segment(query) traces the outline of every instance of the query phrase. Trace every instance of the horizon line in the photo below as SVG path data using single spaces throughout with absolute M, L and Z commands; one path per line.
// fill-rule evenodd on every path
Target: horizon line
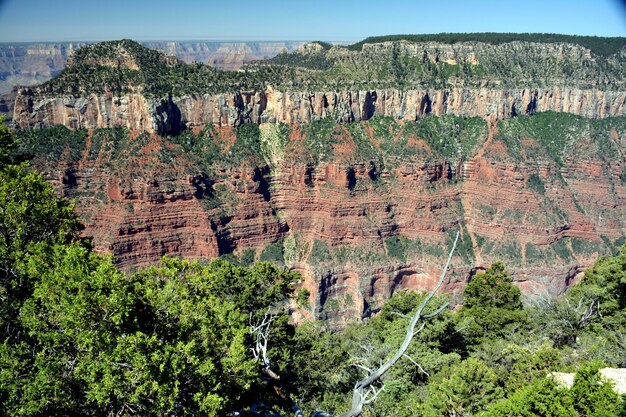
M 252 38 L 204 37 L 197 37 L 193 36 L 187 37 L 157 38 L 127 37 L 129 36 L 113 37 L 106 37 L 86 39 L 58 40 L 7 40 L 9 41 L 0 40 L 0 44 L 64 43 L 93 43 L 129 39 L 140 43 L 145 42 L 231 42 L 235 43 L 252 42 L 277 43 L 284 42 L 314 42 L 319 41 L 333 43 L 357 43 L 366 39 L 373 38 L 391 36 L 451 35 L 493 34 L 500 34 L 519 35 L 526 34 L 549 35 L 606 38 L 626 38 L 626 35 L 614 35 L 610 36 L 604 35 L 579 34 L 548 32 L 543 31 L 535 32 L 485 32 L 478 31 L 474 32 L 448 32 L 426 33 L 399 33 L 376 35 L 369 35 L 365 37 L 351 38 L 339 38 L 331 39 L 327 37 L 325 39 L 312 37 L 275 39 Z

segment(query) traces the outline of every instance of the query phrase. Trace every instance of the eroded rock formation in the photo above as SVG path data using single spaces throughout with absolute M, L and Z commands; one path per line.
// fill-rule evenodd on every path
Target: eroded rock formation
M 579 137 L 576 143 L 578 158 L 566 158 L 562 166 L 539 151 L 532 137 L 522 140 L 521 151 L 537 154 L 524 161 L 512 162 L 502 141 L 494 139 L 493 133 L 482 138 L 474 155 L 467 160 L 434 159 L 427 146 L 416 137 L 414 146 L 426 149 L 427 153 L 387 167 L 376 166 L 373 161 L 354 162 L 349 134 L 343 144 L 336 145 L 334 161 L 311 164 L 296 162 L 298 150 L 293 148 L 276 163 L 227 165 L 208 175 L 190 168 L 189 156 L 164 157 L 178 146 L 156 136 L 129 137 L 127 158 L 118 167 L 105 142 L 94 148 L 91 137 L 81 159 L 70 163 L 39 165 L 62 193 L 77 198 L 78 208 L 99 251 L 114 254 L 120 267 L 130 270 L 155 263 L 162 255 L 208 258 L 230 253 L 240 256 L 251 250 L 257 260 L 274 245 L 286 265 L 301 272 L 304 279 L 300 286 L 309 290 L 311 303 L 298 309 L 296 317 L 331 319 L 336 324 L 377 311 L 392 293 L 401 289 L 426 290 L 435 284 L 453 231 L 462 230 L 462 242 L 444 290 L 458 295 L 471 275 L 494 261 L 503 259 L 514 275 L 516 284 L 529 294 L 556 294 L 565 290 L 600 255 L 607 252 L 607 242 L 618 242 L 626 233 L 626 185 L 622 178 L 626 161 L 619 155 L 601 159 L 595 151 L 596 143 L 588 137 Z M 622 156 L 626 154 L 626 135 L 613 130 L 610 135 Z M 300 129 L 293 128 L 287 146 L 302 142 Z M 542 183 L 540 190 L 529 185 L 531 177 Z M 378 143 L 374 133 L 364 124 L 372 143 Z M 232 134 L 226 129 L 222 140 Z
M 46 98 L 37 97 L 30 88 L 20 90 L 15 102 L 14 121 L 21 128 L 43 127 L 61 124 L 73 129 L 87 129 L 111 127 L 123 127 L 135 130 L 144 130 L 154 133 L 176 133 L 184 127 L 191 128 L 213 124 L 219 127 L 234 127 L 244 123 L 306 123 L 328 116 L 342 122 L 349 122 L 367 120 L 374 116 L 389 116 L 402 120 L 416 120 L 419 116 L 452 114 L 469 117 L 477 116 L 497 120 L 519 115 L 549 111 L 566 112 L 590 118 L 600 118 L 625 115 L 626 92 L 594 89 L 555 88 L 549 89 L 524 89 L 456 88 L 441 90 L 413 90 L 405 91 L 394 89 L 363 91 L 319 92 L 283 92 L 270 88 L 264 91 L 161 98 L 147 98 L 139 94 L 116 96 L 111 93 L 75 98 L 70 96 Z
M 498 259 L 504 261 L 523 290 L 529 294 L 560 293 L 579 278 L 582 270 L 623 243 L 626 232 L 626 92 L 623 87 L 625 48 L 601 58 L 580 45 L 512 42 L 500 45 L 391 42 L 367 44 L 360 51 L 314 44 L 292 55 L 280 54 L 270 66 L 260 65 L 245 73 L 219 73 L 201 66 L 188 66 L 129 41 L 104 43 L 77 54 L 79 62 L 47 85 L 17 92 L 13 122 L 22 130 L 58 125 L 91 130 L 83 147 L 49 159 L 44 149 L 34 162 L 64 195 L 77 198 L 78 209 L 99 251 L 113 253 L 120 267 L 130 270 L 155 263 L 162 255 L 207 258 L 226 254 L 242 260 L 275 260 L 302 273 L 301 288 L 309 290 L 309 302 L 299 306 L 293 317 L 324 318 L 338 324 L 376 312 L 392 293 L 401 289 L 424 290 L 433 287 L 456 229 L 461 231 L 461 240 L 445 289 L 455 299 L 471 276 Z M 120 129 L 94 133 L 93 128 L 128 128 L 129 136 L 120 135 Z M 85 76 L 81 66 L 96 68 Z M 182 133 L 182 140 L 164 137 Z M 151 85 L 152 76 L 162 81 Z

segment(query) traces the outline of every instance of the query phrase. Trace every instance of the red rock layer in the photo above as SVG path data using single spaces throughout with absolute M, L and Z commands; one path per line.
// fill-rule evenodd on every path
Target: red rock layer
M 338 323 L 375 312 L 395 290 L 430 290 L 439 275 L 453 232 L 461 229 L 465 248 L 458 251 L 444 290 L 457 295 L 472 272 L 485 267 L 494 261 L 504 259 L 520 287 L 527 293 L 560 292 L 607 248 L 603 244 L 626 235 L 626 186 L 620 178 L 625 162 L 623 157 L 615 156 L 604 161 L 588 156 L 575 160 L 565 160 L 562 167 L 540 157 L 530 163 L 513 164 L 499 157 L 502 144 L 487 140 L 475 158 L 453 167 L 446 161 L 413 160 L 382 172 L 377 180 L 370 177 L 367 164 L 322 163 L 314 167 L 287 160 L 274 167 L 232 167 L 216 172 L 213 177 L 185 174 L 182 160 L 162 164 L 151 152 L 162 146 L 173 146 L 154 136 L 126 166 L 116 171 L 101 158 L 58 167 L 42 167 L 51 181 L 68 196 L 78 196 L 78 209 L 87 224 L 86 235 L 93 235 L 98 251 L 113 253 L 122 268 L 130 270 L 157 262 L 162 255 L 209 258 L 225 253 L 241 254 L 247 247 L 256 250 L 257 258 L 265 246 L 282 241 L 287 265 L 303 273 L 302 287 L 310 290 L 310 304 L 299 310 L 299 318 L 326 318 Z M 403 256 L 394 255 L 390 238 L 400 237 L 409 245 Z M 529 177 L 534 174 L 544 181 L 544 194 L 529 188 Z M 552 248 L 556 241 L 564 244 L 571 255 L 561 255 Z M 581 252 L 572 239 L 578 239 L 591 249 Z M 583 155 L 584 141 L 578 144 Z

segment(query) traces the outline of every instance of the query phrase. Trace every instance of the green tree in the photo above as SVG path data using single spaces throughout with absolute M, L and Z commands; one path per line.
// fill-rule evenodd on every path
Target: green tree
M 520 290 L 511 284 L 512 280 L 505 267 L 501 262 L 496 262 L 482 274 L 475 275 L 467 286 L 464 291 L 464 307 L 469 308 L 501 308 L 509 310 L 520 310 L 522 307 Z
M 16 148 L 16 144 L 13 136 L 11 132 L 5 123 L 5 117 L 0 115 L 0 167 L 9 163 L 11 154 L 14 150 Z
M 581 283 L 573 287 L 568 298 L 574 301 L 580 302 L 584 309 L 580 310 L 579 326 L 583 327 L 589 323 L 602 321 L 605 325 L 606 317 L 622 318 L 626 307 L 626 245 L 623 245 L 616 256 L 599 258 L 591 269 L 587 270 Z
M 578 411 L 581 416 L 594 417 L 605 417 L 616 416 L 620 406 L 620 398 L 617 393 L 613 390 L 613 384 L 604 380 L 599 372 L 600 367 L 600 363 L 591 361 L 580 367 L 576 373 L 573 386 L 570 391 L 573 401 L 574 408 Z
M 6 399 L 4 412 L 10 415 L 26 410 L 25 414 L 157 414 L 186 413 L 213 416 L 235 409 L 242 409 L 256 401 L 261 381 L 261 368 L 251 353 L 250 322 L 258 312 L 274 308 L 290 294 L 293 274 L 262 263 L 250 269 L 237 267 L 220 260 L 207 264 L 164 258 L 161 264 L 128 276 L 118 271 L 108 258 L 103 258 L 81 244 L 38 245 L 27 258 L 23 269 L 27 276 L 38 277 L 33 293 L 21 309 L 21 323 L 29 336 L 24 343 L 6 344 L 1 351 L 0 394 Z M 277 332 L 288 326 L 285 320 L 278 320 Z M 280 343 L 270 354 L 281 358 Z M 233 290 L 224 291 L 227 281 L 233 284 Z
M 569 346 L 577 349 L 578 355 L 587 360 L 598 360 L 615 367 L 626 367 L 626 351 L 620 347 L 626 337 L 626 273 L 626 247 L 622 247 L 616 256 L 599 258 L 591 269 L 586 270 L 584 279 L 562 297 L 545 301 L 532 309 L 534 332 L 548 337 L 553 340 L 557 347 Z
M 22 322 L 24 303 L 31 297 L 40 277 L 29 275 L 26 271 L 27 260 L 33 253 L 41 251 L 56 244 L 76 241 L 81 226 L 67 202 L 55 194 L 51 186 L 38 174 L 29 169 L 27 164 L 14 165 L 11 156 L 16 147 L 12 134 L 1 119 L 0 124 L 0 413 L 5 415 L 16 414 L 34 414 L 46 403 L 61 404 L 60 408 L 48 407 L 52 415 L 76 406 L 72 389 L 66 385 L 66 380 L 56 377 L 62 374 L 62 370 L 56 367 L 57 362 L 47 362 L 45 355 L 41 355 L 33 343 L 31 335 Z M 39 363 L 44 370 L 40 373 L 33 372 L 33 363 Z
M 20 310 L 20 321 L 24 332 L 17 343 L 5 343 L 4 370 L 20 377 L 1 386 L 9 398 L 3 404 L 6 415 L 20 414 L 33 415 L 39 414 L 56 415 L 89 412 L 91 389 L 81 377 L 81 370 L 90 363 L 88 356 L 99 356 L 95 363 L 105 364 L 104 347 L 116 343 L 116 337 L 132 303 L 129 299 L 133 295 L 124 281 L 123 275 L 116 271 L 111 263 L 92 253 L 90 249 L 78 243 L 50 245 L 40 241 L 25 258 L 21 274 L 33 280 L 33 291 Z M 16 371 L 15 366 L 20 366 L 21 370 Z
M 550 371 L 555 371 L 563 364 L 562 353 L 548 344 L 544 344 L 535 349 L 524 349 L 522 354 L 515 362 L 512 366 L 509 373 L 507 374 L 506 387 L 508 391 L 514 391 L 530 384 L 535 380 L 545 378 Z
M 51 244 L 76 240 L 82 227 L 73 212 L 73 207 L 64 199 L 57 196 L 51 186 L 37 173 L 28 168 L 26 164 L 15 165 L 7 164 L 0 167 L 0 301 L 0 340 L 16 337 L 19 332 L 19 325 L 16 321 L 21 305 L 32 293 L 34 277 L 24 276 L 20 271 L 22 264 L 37 242 Z M 6 128 L 0 126 L 0 137 L 6 133 Z
M 458 316 L 458 329 L 465 337 L 469 344 L 475 344 L 507 334 L 524 322 L 526 315 L 523 309 L 520 290 L 512 284 L 512 279 L 501 262 L 496 262 L 482 274 L 475 275 L 464 290 L 464 304 Z
M 429 396 L 426 402 L 425 416 L 453 416 L 474 414 L 482 410 L 492 402 L 503 397 L 503 390 L 498 385 L 497 376 L 482 360 L 470 358 L 450 367 L 445 368 L 434 377 L 427 387 Z
M 290 364 L 288 378 L 291 383 L 291 389 L 294 393 L 295 397 L 306 415 L 311 412 L 320 409 L 332 413 L 347 408 L 349 403 L 349 394 L 357 377 L 357 368 L 351 364 L 348 345 L 343 332 L 332 332 L 322 322 L 309 322 L 298 326 L 294 340 L 293 358 Z
M 618 416 L 621 411 L 620 397 L 613 390 L 612 384 L 602 380 L 601 376 L 598 371 L 600 366 L 598 362 L 589 362 L 580 367 L 574 378 L 574 383 L 571 389 L 561 388 L 552 378 L 538 378 L 528 385 L 523 386 L 505 400 L 490 406 L 484 417 L 491 417 L 510 416 L 517 417 L 544 416 L 575 417 L 579 416 L 594 417 L 601 417 Z
M 531 384 L 524 387 L 517 391 L 505 400 L 496 403 L 490 406 L 482 416 L 487 417 L 577 417 L 578 415 L 573 406 L 573 403 L 568 391 L 564 389 L 559 389 L 554 381 L 546 378 L 547 379 L 537 379 Z

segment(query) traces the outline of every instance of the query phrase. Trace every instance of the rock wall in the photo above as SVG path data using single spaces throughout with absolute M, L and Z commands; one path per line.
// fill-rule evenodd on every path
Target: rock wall
M 461 229 L 464 246 L 455 256 L 445 290 L 453 295 L 453 303 L 471 275 L 498 260 L 504 261 L 522 290 L 527 294 L 561 293 L 607 249 L 605 242 L 616 242 L 626 234 L 626 184 L 621 177 L 626 165 L 626 140 L 614 133 L 612 138 L 622 151 L 603 160 L 586 151 L 597 146 L 583 138 L 576 143 L 580 157 L 566 160 L 562 166 L 539 154 L 530 161 L 513 163 L 501 158 L 503 144 L 487 138 L 474 158 L 456 163 L 424 157 L 413 158 L 372 176 L 369 162 L 356 163 L 338 160 L 311 165 L 295 162 L 288 156 L 272 167 L 243 164 L 218 169 L 210 175 L 188 173 L 189 157 L 182 153 L 174 161 L 160 157 L 159 150 L 174 145 L 155 135 L 136 148 L 129 138 L 129 158 L 117 167 L 109 158 L 105 143 L 91 158 L 89 148 L 79 161 L 38 166 L 61 193 L 77 199 L 77 207 L 98 250 L 114 254 L 121 268 L 130 270 L 156 263 L 162 255 L 208 258 L 231 252 L 239 256 L 251 249 L 258 259 L 267 247 L 280 242 L 286 264 L 304 275 L 300 286 L 310 291 L 309 305 L 297 310 L 295 318 L 324 318 L 338 324 L 376 312 L 396 290 L 430 290 L 440 274 L 452 232 Z M 393 253 L 393 238 L 411 245 L 402 257 Z M 528 187 L 531 175 L 539 176 L 545 188 L 541 193 Z M 298 129 L 292 129 L 290 144 L 300 141 Z M 521 148 L 536 149 L 528 139 Z
M 16 98 L 14 112 L 14 121 L 20 128 L 35 128 L 59 125 L 63 125 L 71 129 L 91 129 L 99 127 L 123 127 L 134 130 L 155 132 L 158 126 L 157 121 L 162 115 L 157 111 L 158 105 L 154 102 L 148 102 L 141 94 L 131 94 L 121 97 L 115 97 L 111 94 L 99 96 L 94 95 L 78 98 L 69 97 L 37 100 L 30 89 L 20 89 Z
M 176 133 L 181 129 L 213 124 L 219 127 L 237 126 L 243 123 L 307 123 L 315 119 L 331 116 L 339 121 L 348 122 L 367 120 L 374 116 L 389 116 L 403 120 L 413 120 L 427 114 L 439 115 L 452 114 L 470 117 L 475 116 L 496 120 L 522 114 L 547 111 L 566 112 L 590 118 L 600 118 L 625 115 L 626 91 L 582 90 L 567 88 L 539 89 L 515 89 L 511 90 L 456 88 L 441 90 L 413 90 L 405 91 L 394 89 L 363 91 L 319 92 L 285 92 L 269 88 L 264 91 L 155 99 L 132 93 L 118 98 L 112 94 L 77 98 L 69 97 L 44 98 L 36 96 L 32 89 L 21 89 L 16 99 L 13 120 L 21 128 L 37 127 L 61 124 L 73 129 L 117 126 L 157 133 Z

